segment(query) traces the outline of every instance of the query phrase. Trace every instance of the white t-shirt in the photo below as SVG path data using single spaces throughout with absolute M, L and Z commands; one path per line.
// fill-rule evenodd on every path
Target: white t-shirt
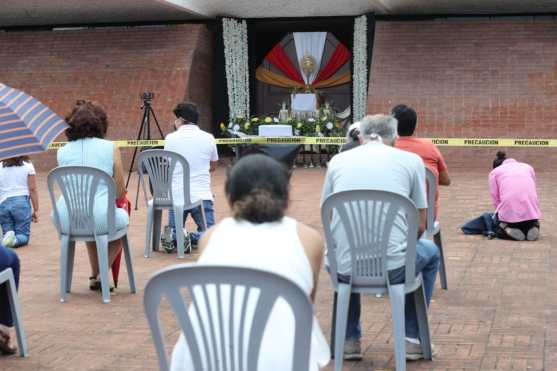
M 383 190 L 399 194 L 412 200 L 418 209 L 427 208 L 425 169 L 423 161 L 418 155 L 385 145 L 381 142 L 370 142 L 334 156 L 329 162 L 323 190 L 321 204 L 330 195 L 341 191 L 366 189 Z M 392 229 L 387 252 L 387 269 L 391 270 L 403 266 L 405 262 L 406 240 L 403 233 L 396 228 Z M 338 220 L 332 219 L 332 228 L 337 248 L 338 272 L 342 274 L 348 274 L 351 270 L 351 260 L 345 235 Z
M 210 161 L 218 161 L 218 155 L 215 138 L 211 134 L 199 129 L 198 125 L 190 124 L 186 124 L 179 127 L 177 131 L 171 133 L 166 136 L 164 149 L 178 153 L 184 157 L 188 162 L 190 169 L 190 195 L 192 203 L 198 200 L 213 200 L 213 196 L 210 184 Z M 183 199 L 183 171 L 181 166 L 177 165 L 173 175 L 172 187 L 174 199 Z
M 18 196 L 29 196 L 28 177 L 30 175 L 36 175 L 33 164 L 29 162 L 23 162 L 22 166 L 3 167 L 3 163 L 0 163 L 0 203 L 1 203 L 8 198 Z

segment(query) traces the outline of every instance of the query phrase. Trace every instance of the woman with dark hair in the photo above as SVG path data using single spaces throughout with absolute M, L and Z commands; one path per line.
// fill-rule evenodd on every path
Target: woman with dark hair
M 505 152 L 499 151 L 493 163 L 493 169 L 489 175 L 489 187 L 495 210 L 495 221 L 497 237 L 505 239 L 533 241 L 539 239 L 539 219 L 541 215 L 536 188 L 536 178 L 534 170 L 529 164 L 518 162 L 511 158 L 507 158 Z
M 226 218 L 206 232 L 200 241 L 201 255 L 197 264 L 223 265 L 243 267 L 264 270 L 284 276 L 295 282 L 314 302 L 323 255 L 324 245 L 319 234 L 307 226 L 284 215 L 289 199 L 289 173 L 287 168 L 272 158 L 262 155 L 257 154 L 247 156 L 238 161 L 229 171 L 225 185 L 225 193 L 232 212 L 232 217 Z M 290 310 L 286 307 L 277 303 L 266 326 L 257 370 L 291 370 L 292 352 L 292 332 L 284 331 L 293 327 L 293 320 Z M 328 346 L 316 320 L 314 318 L 310 358 L 310 370 L 317 370 L 327 364 L 330 358 Z M 192 370 L 191 356 L 183 335 L 181 335 L 172 354 L 172 370 Z M 242 304 L 238 296 L 238 307 Z M 215 296 L 209 300 L 218 300 Z M 224 315 L 230 312 L 224 309 Z
M 356 147 L 360 145 L 360 122 L 355 122 L 348 127 L 346 138 L 346 143 L 341 146 L 340 152 L 343 152 L 351 149 Z
M 116 185 L 116 193 L 117 199 L 125 196 L 124 176 L 122 166 L 120 151 L 112 142 L 104 139 L 108 126 L 107 115 L 100 105 L 91 102 L 79 100 L 65 120 L 69 126 L 66 132 L 69 142 L 57 151 L 58 166 L 88 166 L 100 169 L 113 177 Z M 107 189 L 100 189 L 96 195 L 95 202 L 95 217 L 97 232 L 101 234 L 108 231 L 106 210 L 107 200 Z M 86 242 L 91 268 L 91 275 L 89 279 L 89 286 L 91 290 L 100 290 L 99 271 L 99 265 L 95 242 Z M 122 209 L 116 208 L 115 222 L 117 230 L 125 228 L 129 222 L 128 214 Z M 109 242 L 109 266 L 111 266 L 122 245 L 120 240 Z M 65 204 L 61 199 L 57 205 L 60 212 L 60 220 L 63 230 L 69 228 L 68 214 L 65 210 Z
M 36 179 L 35 170 L 27 156 L 21 156 L 3 160 L 0 164 L 0 224 L 3 234 L 2 245 L 6 247 L 18 247 L 27 245 L 30 237 L 30 226 L 32 221 L 37 223 L 38 217 L 38 195 L 36 187 Z

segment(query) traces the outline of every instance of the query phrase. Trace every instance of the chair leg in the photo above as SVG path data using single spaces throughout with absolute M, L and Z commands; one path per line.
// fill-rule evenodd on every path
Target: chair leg
M 66 284 L 66 293 L 70 293 L 71 291 L 72 282 L 73 274 L 75 251 L 75 246 L 76 242 L 70 240 L 69 243 L 68 254 L 68 258 Z
M 342 371 L 343 363 L 343 355 L 344 349 L 348 315 L 350 294 L 351 294 L 351 285 L 340 283 L 339 282 L 337 292 L 337 304 L 335 334 L 335 350 L 334 354 L 335 362 L 335 371 Z
M 149 258 L 151 257 L 152 249 L 152 241 L 153 227 L 154 223 L 153 220 L 154 218 L 153 213 L 154 209 L 152 205 L 149 205 L 147 211 L 146 237 L 144 251 L 144 256 L 145 258 Z
M 398 285 L 389 285 L 389 294 L 392 310 L 393 335 L 395 348 L 395 363 L 397 371 L 406 371 L 405 325 L 405 299 L 404 284 Z
M 103 235 L 101 236 L 96 236 L 95 239 L 99 265 L 102 295 L 103 299 L 103 303 L 110 303 L 110 292 L 108 262 L 108 235 Z
M 441 236 L 441 232 L 439 231 L 438 233 L 433 236 L 434 242 L 437 246 L 439 250 L 440 256 L 440 265 L 439 269 L 441 288 L 446 290 L 448 289 L 446 271 L 445 261 L 443 249 Z
M 68 292 L 67 286 L 68 278 L 67 280 L 68 268 L 68 263 L 69 237 L 64 235 L 60 239 L 61 246 L 60 265 L 60 303 L 65 301 L 67 290 Z
M 413 295 L 414 299 L 418 323 L 419 333 L 421 346 L 424 359 L 431 360 L 432 358 L 431 340 L 430 335 L 428 320 L 427 307 L 425 296 L 425 292 L 423 286 L 419 286 L 421 287 L 415 291 Z
M 175 217 L 176 234 L 177 248 L 177 257 L 181 259 L 185 257 L 184 238 L 183 228 L 184 224 L 184 211 L 182 207 L 174 207 Z
M 154 209 L 153 214 L 153 229 L 152 250 L 154 251 L 159 251 L 161 233 L 162 215 L 162 210 L 158 209 Z
M 23 326 L 21 318 L 21 313 L 16 289 L 15 280 L 13 276 L 13 272 L 10 272 L 11 274 L 8 281 L 8 294 L 10 306 L 12 317 L 14 321 L 15 327 L 18 346 L 20 353 L 21 357 L 28 357 L 28 350 L 26 340 L 26 335 Z
M 131 293 L 136 293 L 135 277 L 133 269 L 133 265 L 132 261 L 131 250 L 128 237 L 126 234 L 122 239 L 125 259 L 126 263 L 126 268 L 128 273 L 128 277 L 130 288 Z
M 200 210 L 202 218 L 203 223 L 202 230 L 205 231 L 207 230 L 207 222 L 203 203 L 199 206 L 200 208 Z
M 331 358 L 334 358 L 334 353 L 335 347 L 334 349 L 335 339 L 335 332 L 336 322 L 337 302 L 337 294 L 335 293 L 333 301 L 332 314 L 331 334 L 330 339 L 330 350 Z

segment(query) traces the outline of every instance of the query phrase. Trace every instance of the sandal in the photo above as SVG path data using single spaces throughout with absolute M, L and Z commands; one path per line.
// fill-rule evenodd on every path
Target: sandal
M 16 353 L 18 349 L 14 346 L 10 344 L 10 337 L 9 332 L 2 327 L 1 329 L 0 327 L 0 353 L 4 355 L 11 355 Z
M 95 276 L 91 276 L 90 278 L 89 276 L 89 289 L 93 291 L 97 291 L 101 289 L 101 283 L 99 279 Z
M 102 287 L 101 282 L 97 277 L 93 276 L 92 276 L 90 277 L 89 278 L 89 287 L 91 291 L 100 291 Z M 110 292 L 112 292 L 114 290 L 114 286 L 113 285 L 109 285 Z

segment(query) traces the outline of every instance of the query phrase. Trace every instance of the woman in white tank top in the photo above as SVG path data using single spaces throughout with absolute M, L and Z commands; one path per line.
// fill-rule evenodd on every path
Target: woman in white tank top
M 197 264 L 224 265 L 261 269 L 286 277 L 297 284 L 313 301 L 315 297 L 316 285 L 323 257 L 324 245 L 320 235 L 315 231 L 291 218 L 283 216 L 288 204 L 289 178 L 287 169 L 271 158 L 261 155 L 251 155 L 240 160 L 231 170 L 227 178 L 225 189 L 233 216 L 225 219 L 209 230 L 200 241 L 202 252 Z M 285 302 L 279 300 L 273 309 L 264 334 L 259 357 L 258 370 L 267 371 L 291 369 L 293 344 L 294 320 L 290 309 Z M 314 317 L 310 355 L 310 370 L 317 370 L 327 364 L 330 358 L 329 347 Z M 189 350 L 182 334 L 174 348 L 171 367 L 173 371 L 193 369 Z

